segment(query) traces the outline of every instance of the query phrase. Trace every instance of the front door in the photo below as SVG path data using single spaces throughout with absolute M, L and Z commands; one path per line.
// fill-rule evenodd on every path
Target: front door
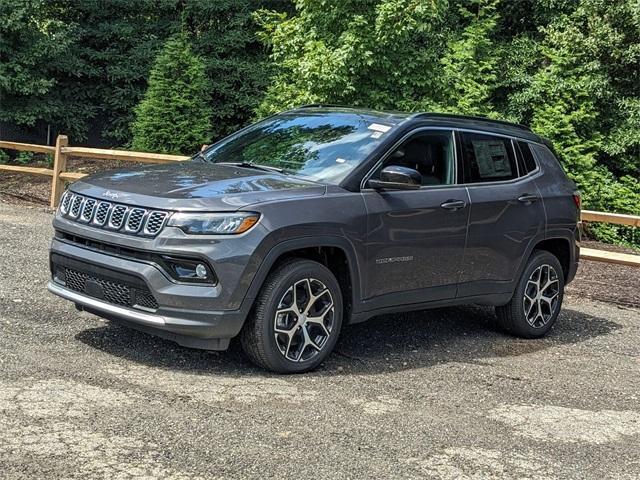
M 465 187 L 456 185 L 457 170 L 455 150 L 452 131 L 444 130 L 423 130 L 411 136 L 382 163 L 373 174 L 373 179 L 385 165 L 400 165 L 418 170 L 422 175 L 423 186 L 416 190 L 399 190 L 377 191 L 364 188 L 362 193 L 367 210 L 367 217 L 365 301 L 372 309 L 376 308 L 454 298 L 464 252 L 469 206 L 469 198 Z

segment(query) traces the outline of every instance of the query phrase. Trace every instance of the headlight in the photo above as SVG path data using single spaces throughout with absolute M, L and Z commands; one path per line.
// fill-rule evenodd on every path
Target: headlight
M 238 212 L 234 213 L 175 213 L 171 217 L 167 225 L 179 228 L 188 234 L 210 235 L 223 234 L 239 234 L 247 231 L 257 223 L 260 217 L 260 214 L 249 212 Z

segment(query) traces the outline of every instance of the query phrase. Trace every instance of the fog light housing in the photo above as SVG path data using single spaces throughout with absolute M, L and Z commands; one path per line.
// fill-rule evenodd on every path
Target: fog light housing
M 169 272 L 173 278 L 181 282 L 215 284 L 217 280 L 213 271 L 206 263 L 200 260 L 185 259 L 166 256 L 161 257 Z

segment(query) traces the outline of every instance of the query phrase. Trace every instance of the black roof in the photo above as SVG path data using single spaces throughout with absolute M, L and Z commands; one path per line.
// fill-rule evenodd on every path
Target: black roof
M 477 130 L 503 134 L 537 142 L 546 143 L 543 139 L 534 133 L 529 127 L 515 123 L 483 117 L 458 115 L 454 114 L 429 112 L 413 113 L 390 111 L 381 111 L 363 108 L 320 104 L 298 106 L 294 111 L 303 109 L 308 111 L 334 113 L 351 113 L 388 120 L 396 124 L 412 121 L 418 121 L 422 123 L 454 128 Z

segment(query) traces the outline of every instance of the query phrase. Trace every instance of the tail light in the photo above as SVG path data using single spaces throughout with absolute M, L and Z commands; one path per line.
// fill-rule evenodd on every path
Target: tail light
M 577 192 L 576 191 L 573 195 L 573 199 L 576 206 L 579 211 L 581 208 L 581 198 L 579 193 Z

